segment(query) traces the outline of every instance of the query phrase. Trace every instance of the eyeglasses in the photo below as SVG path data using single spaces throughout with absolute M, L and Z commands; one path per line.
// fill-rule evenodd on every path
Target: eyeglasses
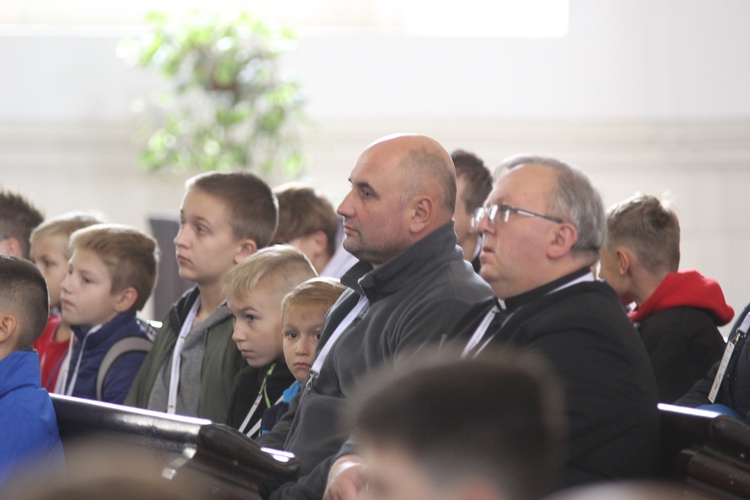
M 539 217 L 557 223 L 564 223 L 562 219 L 533 212 L 504 204 L 493 205 L 477 208 L 474 212 L 472 220 L 472 227 L 477 228 L 486 215 L 495 226 L 501 221 L 504 223 L 508 221 L 510 214 L 513 213 L 530 217 Z

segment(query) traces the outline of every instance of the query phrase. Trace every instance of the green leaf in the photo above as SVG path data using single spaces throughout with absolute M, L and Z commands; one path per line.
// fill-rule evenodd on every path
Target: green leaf
M 138 129 L 146 131 L 144 149 L 141 156 L 141 163 L 150 169 L 200 170 L 245 168 L 265 173 L 279 169 L 288 175 L 300 171 L 304 162 L 296 132 L 307 121 L 302 107 L 306 101 L 299 84 L 281 71 L 279 55 L 296 47 L 294 31 L 253 16 L 249 12 L 209 11 L 192 10 L 177 18 L 162 12 L 149 13 L 146 20 L 152 31 L 138 40 L 124 40 L 118 47 L 118 54 L 135 65 L 156 70 L 165 77 L 169 85 L 169 91 L 154 94 L 148 101 L 150 112 L 141 114 L 144 118 Z

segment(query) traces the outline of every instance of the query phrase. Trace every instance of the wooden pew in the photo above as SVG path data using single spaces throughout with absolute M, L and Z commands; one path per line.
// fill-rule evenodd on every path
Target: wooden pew
M 233 428 L 203 419 L 169 415 L 162 413 L 54 394 L 51 395 L 56 412 L 61 437 L 66 453 L 85 438 L 112 444 L 113 451 L 119 443 L 131 449 L 142 449 L 157 457 L 163 468 L 158 474 L 164 479 L 187 486 L 197 493 L 195 498 L 259 499 L 258 484 L 267 474 L 293 478 L 299 469 L 299 463 L 290 453 L 263 448 Z
M 664 478 L 682 482 L 691 488 L 714 498 L 731 499 L 750 499 L 750 426 L 738 420 L 713 412 L 664 404 L 659 404 L 662 426 L 662 462 Z

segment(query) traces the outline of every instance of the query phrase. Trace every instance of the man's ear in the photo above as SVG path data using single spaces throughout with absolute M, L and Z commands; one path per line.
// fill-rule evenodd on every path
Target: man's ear
M 412 210 L 410 224 L 411 233 L 420 233 L 431 221 L 434 207 L 433 202 L 429 197 L 423 196 L 412 201 Z
M 578 240 L 576 227 L 569 223 L 561 223 L 556 225 L 553 229 L 551 241 L 547 253 L 548 257 L 552 259 L 556 259 L 564 256 L 570 253 L 572 248 Z
M 138 293 L 134 287 L 128 287 L 118 292 L 116 292 L 115 309 L 118 313 L 127 311 L 131 309 L 138 298 Z
M 4 343 L 10 340 L 15 332 L 18 326 L 16 317 L 12 313 L 5 312 L 0 314 L 0 343 Z
M 257 243 L 253 239 L 247 238 L 240 241 L 236 251 L 234 259 L 234 263 L 236 264 L 257 251 Z

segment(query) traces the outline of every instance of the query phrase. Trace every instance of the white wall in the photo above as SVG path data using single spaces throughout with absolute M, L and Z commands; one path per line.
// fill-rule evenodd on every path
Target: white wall
M 750 2 L 737 0 L 571 0 L 570 35 L 555 39 L 419 38 L 384 32 L 302 30 L 298 51 L 287 58 L 287 67 L 299 75 L 310 98 L 308 111 L 318 126 L 307 132 L 308 174 L 336 198 L 345 193 L 347 173 L 360 150 L 373 139 L 399 130 L 430 133 L 447 146 L 474 150 L 494 166 L 505 156 L 522 151 L 554 154 L 587 170 L 609 205 L 638 190 L 658 194 L 667 188 L 676 200 L 683 226 L 683 267 L 693 267 L 719 280 L 736 310 L 750 300 L 750 267 L 742 256 L 750 244 L 750 218 L 744 209 L 745 193 L 750 187 L 750 37 Z M 178 207 L 185 176 L 154 175 L 138 170 L 130 101 L 159 85 L 155 76 L 127 67 L 114 56 L 118 39 L 139 29 L 103 28 L 85 33 L 33 28 L 0 29 L 0 184 L 25 192 L 51 214 L 77 208 L 96 208 L 108 214 L 111 220 L 144 227 L 147 212 Z

